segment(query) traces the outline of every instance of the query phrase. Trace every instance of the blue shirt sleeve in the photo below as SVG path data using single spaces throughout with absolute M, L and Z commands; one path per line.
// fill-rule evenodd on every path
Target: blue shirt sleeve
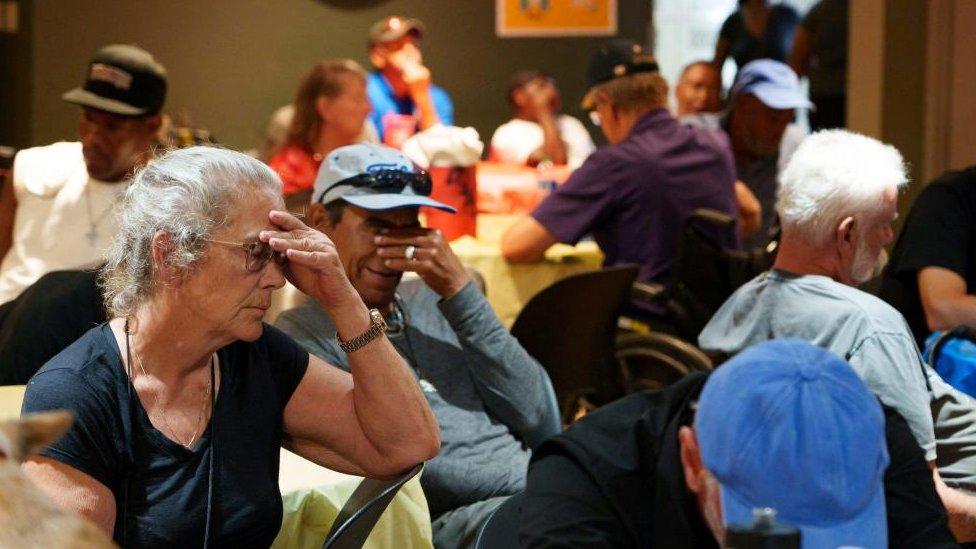
M 452 100 L 446 91 L 441 88 L 436 86 L 432 86 L 431 91 L 431 97 L 436 111 L 440 120 L 445 125 L 454 126 L 454 113 Z
M 113 491 L 117 488 L 123 466 L 121 437 L 123 432 L 119 410 L 119 398 L 110 391 L 97 391 L 73 371 L 65 369 L 51 369 L 37 373 L 28 384 L 22 406 L 22 416 L 31 413 L 63 409 L 72 412 L 75 420 L 62 437 L 40 452 L 40 455 L 62 462 L 90 476 Z
M 532 216 L 561 242 L 575 245 L 582 237 L 598 227 L 605 212 L 612 208 L 614 197 L 614 183 L 620 170 L 619 163 L 613 161 L 612 153 L 606 150 L 599 150 L 587 159 L 570 177 L 564 184 L 558 187 L 538 205 Z

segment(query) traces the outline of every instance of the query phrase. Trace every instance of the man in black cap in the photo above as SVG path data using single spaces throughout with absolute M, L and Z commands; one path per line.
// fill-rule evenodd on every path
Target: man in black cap
M 726 140 L 717 133 L 682 125 L 667 111 L 667 83 L 659 73 L 657 63 L 635 43 L 616 39 L 593 55 L 586 75 L 591 87 L 582 102 L 611 144 L 594 152 L 570 178 L 541 203 L 531 215 L 515 223 L 502 238 L 502 253 L 509 262 L 539 261 L 550 246 L 557 242 L 573 244 L 591 232 L 605 255 L 605 265 L 632 263 L 640 265 L 639 280 L 667 284 L 683 220 L 696 209 L 707 208 L 736 214 L 734 163 Z M 735 234 L 715 234 L 715 239 L 721 246 L 737 247 Z M 647 308 L 641 316 L 650 321 L 664 311 Z
M 453 105 L 448 93 L 432 83 L 431 72 L 424 64 L 418 42 L 426 30 L 424 24 L 417 19 L 393 15 L 380 20 L 371 27 L 369 34 L 369 53 L 371 62 L 377 70 L 370 74 L 367 81 L 367 91 L 373 110 L 370 116 L 379 136 L 384 143 L 397 146 L 386 133 L 388 129 L 396 128 L 398 134 L 405 125 L 409 127 L 408 135 L 417 129 L 423 130 L 439 123 L 450 125 L 454 124 Z
M 147 52 L 133 45 L 110 45 L 99 50 L 90 62 L 84 85 L 63 94 L 63 100 L 83 107 L 78 123 L 80 142 L 62 142 L 20 151 L 14 161 L 11 185 L 4 185 L 0 194 L 0 304 L 11 301 L 45 273 L 58 270 L 91 268 L 100 264 L 116 230 L 112 213 L 125 187 L 124 182 L 135 166 L 147 160 L 161 122 L 160 111 L 163 105 L 167 87 L 165 69 Z

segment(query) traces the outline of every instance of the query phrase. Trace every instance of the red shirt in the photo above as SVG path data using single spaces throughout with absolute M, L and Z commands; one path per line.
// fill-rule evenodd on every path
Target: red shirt
M 313 154 L 301 147 L 294 145 L 289 145 L 284 147 L 269 160 L 268 165 L 278 173 L 283 182 L 283 194 L 287 196 L 301 191 L 311 189 L 314 185 L 318 170 L 323 160 L 322 156 L 318 154 Z

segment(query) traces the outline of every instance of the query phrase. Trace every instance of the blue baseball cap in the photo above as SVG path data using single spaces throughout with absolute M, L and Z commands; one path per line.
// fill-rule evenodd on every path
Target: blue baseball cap
M 361 143 L 338 148 L 328 154 L 318 171 L 311 198 L 313 203 L 329 204 L 340 199 L 369 211 L 381 211 L 407 207 L 428 206 L 451 213 L 457 213 L 454 208 L 430 198 L 429 176 L 424 172 L 418 172 L 411 161 L 399 151 L 380 145 Z M 400 180 L 400 185 L 377 185 L 376 180 Z M 420 184 L 426 177 L 426 185 Z
M 787 64 L 771 59 L 760 59 L 751 62 L 742 67 L 739 71 L 730 93 L 732 97 L 747 93 L 755 95 L 765 105 L 774 109 L 784 109 L 805 108 L 815 110 L 814 104 L 807 99 L 800 87 L 800 83 L 796 74 Z
M 779 522 L 800 528 L 803 548 L 834 549 L 841 546 L 888 547 L 883 478 L 889 462 L 885 436 L 885 420 L 879 402 L 845 360 L 801 340 L 772 340 L 745 350 L 711 374 L 701 394 L 694 424 L 704 466 L 716 477 L 720 485 L 724 524 L 751 524 L 753 508 L 775 508 Z

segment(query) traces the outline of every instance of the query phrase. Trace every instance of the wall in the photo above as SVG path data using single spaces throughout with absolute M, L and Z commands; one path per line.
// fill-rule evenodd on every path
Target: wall
M 421 18 L 429 27 L 422 48 L 436 81 L 454 96 L 457 123 L 476 127 L 486 142 L 494 128 L 510 116 L 506 97 L 507 79 L 517 69 L 535 66 L 549 70 L 560 82 L 567 112 L 581 116 L 577 106 L 583 92 L 583 74 L 589 53 L 606 38 L 497 39 L 494 34 L 494 2 L 490 0 L 205 0 L 37 0 L 34 11 L 33 76 L 34 88 L 30 139 L 34 144 L 74 137 L 77 109 L 60 101 L 61 93 L 81 83 L 89 57 L 99 46 L 113 42 L 136 42 L 150 51 L 168 68 L 171 86 L 166 108 L 170 113 L 188 115 L 195 124 L 211 129 L 222 143 L 240 149 L 259 145 L 267 118 L 278 107 L 290 101 L 300 76 L 314 63 L 328 57 L 350 57 L 366 64 L 366 31 L 372 23 L 387 14 L 400 13 Z M 652 5 L 648 0 L 619 0 L 619 35 L 644 42 Z
M 18 33 L 0 32 L 0 145 L 22 147 L 30 143 L 31 104 L 30 100 L 33 82 L 31 68 L 31 2 L 23 1 L 18 3 L 19 18 Z
M 851 0 L 851 39 L 849 63 L 848 124 L 853 130 L 877 137 L 896 146 L 909 164 L 911 184 L 899 200 L 902 218 L 924 185 L 945 171 L 972 165 L 976 159 L 976 103 L 972 100 L 976 91 L 976 52 L 971 45 L 976 32 L 976 2 L 969 0 Z

